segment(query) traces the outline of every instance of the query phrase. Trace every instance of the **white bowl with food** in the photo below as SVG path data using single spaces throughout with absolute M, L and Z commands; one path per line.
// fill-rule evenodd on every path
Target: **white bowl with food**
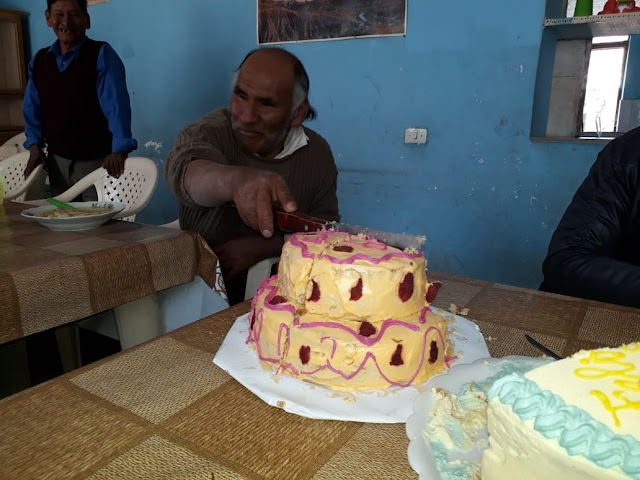
M 68 205 L 76 208 L 63 208 L 52 205 L 46 205 L 27 209 L 21 212 L 21 215 L 26 218 L 31 219 L 52 230 L 63 231 L 79 231 L 92 229 L 102 225 L 108 221 L 124 209 L 126 205 L 120 202 L 102 201 L 92 201 L 88 202 L 68 202 Z

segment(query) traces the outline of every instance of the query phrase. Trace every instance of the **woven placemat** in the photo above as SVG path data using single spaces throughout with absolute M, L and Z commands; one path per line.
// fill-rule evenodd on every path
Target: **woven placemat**
M 2 434 L 0 438 L 0 476 L 3 480 L 16 479 L 70 479 L 69 472 L 82 472 L 105 458 L 109 458 L 126 450 L 139 442 L 146 435 L 144 427 L 119 413 L 77 393 L 74 389 L 66 388 L 64 383 L 50 382 L 30 389 L 27 395 L 16 395 L 0 401 L 2 412 L 0 423 Z
M 8 274 L 4 273 L 0 273 L 0 344 L 11 340 L 23 335 L 21 326 L 17 320 L 20 318 L 20 312 L 17 293 L 12 277 Z
M 579 340 L 584 340 L 612 346 L 617 346 L 622 344 L 640 340 L 640 311 L 628 312 L 630 311 L 617 311 L 610 308 L 606 308 L 595 306 L 589 306 L 587 310 L 577 336 Z
M 159 436 L 152 436 L 140 444 L 111 461 L 108 465 L 87 478 L 87 480 L 111 480 L 115 479 L 138 480 L 175 480 L 179 479 L 198 480 L 235 480 L 248 478 L 230 469 L 203 458 L 189 450 Z
M 290 414 L 281 409 L 268 406 L 235 380 L 231 380 L 167 420 L 163 426 L 176 436 L 198 445 L 214 458 L 224 458 L 267 478 L 309 478 L 322 464 L 326 458 L 336 452 L 359 428 L 360 424 L 348 422 L 314 420 Z M 202 429 L 207 424 L 212 428 Z
M 125 248 L 112 249 L 107 252 L 100 252 L 83 256 L 82 261 L 85 266 L 90 283 L 91 304 L 95 312 L 100 312 L 137 299 L 155 292 L 154 291 L 152 268 L 147 249 L 144 245 L 130 245 Z M 109 289 L 105 289 L 105 285 L 110 285 Z
M 66 258 L 57 269 L 49 269 L 39 266 L 26 268 L 12 273 L 20 308 L 19 316 L 22 326 L 23 334 L 27 335 L 52 328 L 71 321 L 89 316 L 93 313 L 90 300 L 91 294 L 89 281 L 82 261 L 78 258 Z
M 212 364 L 211 356 L 206 352 L 194 348 L 170 338 L 162 338 L 151 344 L 143 345 L 75 377 L 71 381 L 76 385 L 93 394 L 156 424 L 165 420 L 208 393 L 216 389 L 230 378 L 228 374 Z
M 412 479 L 417 478 L 417 474 L 411 469 L 407 459 L 407 450 L 409 443 L 405 430 L 405 424 L 362 424 L 352 437 L 335 453 L 325 462 L 311 478 L 315 480 L 327 480 L 376 479 Z

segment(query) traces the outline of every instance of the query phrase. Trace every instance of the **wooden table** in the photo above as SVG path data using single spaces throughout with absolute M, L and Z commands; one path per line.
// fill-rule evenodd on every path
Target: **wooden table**
M 221 276 L 217 275 L 217 258 L 197 233 L 115 220 L 95 229 L 78 232 L 53 231 L 19 214 L 30 205 L 6 201 L 0 208 L 0 344 L 84 318 L 137 300 L 159 291 L 191 282 L 197 274 L 210 286 L 220 292 L 224 289 Z
M 389 479 L 417 479 L 407 460 L 408 441 L 404 424 L 379 424 L 310 420 L 267 405 L 211 362 L 235 318 L 249 311 L 248 301 L 135 347 L 0 401 L 0 479 L 55 479 L 223 479 Z M 584 348 L 615 346 L 640 339 L 640 310 L 632 309 L 430 272 L 428 277 L 444 283 L 434 304 L 448 310 L 450 303 L 469 308 L 468 318 L 480 325 L 492 356 L 519 355 L 539 356 L 539 352 L 527 343 L 523 336 L 527 332 L 563 356 Z

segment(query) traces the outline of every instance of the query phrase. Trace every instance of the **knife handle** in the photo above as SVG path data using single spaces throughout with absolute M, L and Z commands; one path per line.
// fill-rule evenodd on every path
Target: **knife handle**
M 276 226 L 282 231 L 291 233 L 300 232 L 314 232 L 322 229 L 330 222 L 298 212 L 285 212 L 281 210 L 274 210 Z

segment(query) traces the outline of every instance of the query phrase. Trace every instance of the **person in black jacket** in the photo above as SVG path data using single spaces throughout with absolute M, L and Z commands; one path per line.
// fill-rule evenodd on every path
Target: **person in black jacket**
M 543 264 L 544 280 L 539 290 L 640 308 L 640 126 L 609 143 L 600 153 L 567 209 L 551 239 L 547 256 Z

